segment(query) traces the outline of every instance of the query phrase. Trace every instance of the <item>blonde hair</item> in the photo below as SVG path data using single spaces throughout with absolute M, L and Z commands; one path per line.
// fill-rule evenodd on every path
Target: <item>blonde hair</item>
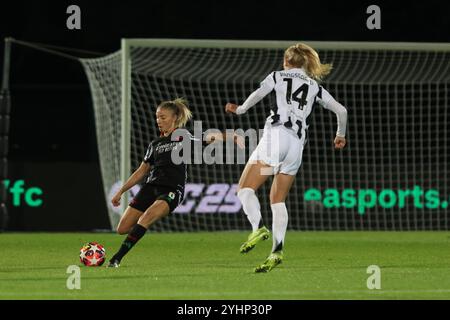
M 284 56 L 285 61 L 292 67 L 304 68 L 308 76 L 317 80 L 321 80 L 325 76 L 329 74 L 332 68 L 332 64 L 322 64 L 319 57 L 318 53 L 314 49 L 307 45 L 302 43 L 299 43 L 290 47 L 285 51 Z
M 184 127 L 187 122 L 192 118 L 192 113 L 190 109 L 188 107 L 188 101 L 182 98 L 177 98 L 174 100 L 168 101 L 164 101 L 157 107 L 171 110 L 176 116 L 177 118 L 175 122 L 175 127 L 180 128 L 180 127 Z

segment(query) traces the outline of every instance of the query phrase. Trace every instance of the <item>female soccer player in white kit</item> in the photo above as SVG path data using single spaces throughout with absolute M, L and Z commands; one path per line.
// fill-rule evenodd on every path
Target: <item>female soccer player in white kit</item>
M 275 90 L 276 98 L 276 103 L 266 121 L 263 135 L 257 147 L 252 154 L 242 173 L 239 183 L 238 195 L 253 231 L 240 249 L 242 254 L 252 250 L 259 241 L 267 239 L 270 234 L 268 229 L 263 225 L 260 209 L 260 204 L 255 192 L 267 179 L 271 175 L 275 175 L 270 192 L 270 199 L 273 218 L 272 230 L 273 236 L 273 244 L 272 251 L 264 263 L 255 268 L 255 272 L 267 272 L 282 262 L 284 240 L 288 222 L 288 216 L 285 200 L 301 164 L 303 149 L 307 139 L 307 132 L 311 115 L 316 103 L 335 113 L 337 117 L 337 132 L 334 140 L 335 148 L 342 149 L 346 143 L 345 137 L 347 120 L 347 110 L 339 103 L 317 82 L 329 73 L 332 68 L 332 64 L 322 64 L 316 51 L 308 45 L 299 43 L 290 47 L 285 51 L 283 64 L 284 70 L 271 72 L 262 82 L 259 89 L 253 92 L 242 105 L 227 103 L 224 110 L 239 115 L 244 113 L 271 92 Z

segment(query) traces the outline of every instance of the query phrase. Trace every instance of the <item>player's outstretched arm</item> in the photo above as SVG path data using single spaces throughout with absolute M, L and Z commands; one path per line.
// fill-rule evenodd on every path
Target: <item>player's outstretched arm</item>
M 111 198 L 111 203 L 116 207 L 120 205 L 120 201 L 122 194 L 129 190 L 130 189 L 135 185 L 141 181 L 148 173 L 150 170 L 150 164 L 145 162 L 142 162 L 138 169 L 132 174 L 115 195 Z
M 243 104 L 239 106 L 239 105 L 231 103 L 227 103 L 225 107 L 225 111 L 228 113 L 234 113 L 238 115 L 245 113 L 246 111 L 256 104 L 266 96 L 272 89 L 268 90 L 267 87 L 261 87 L 250 95 Z
M 261 82 L 260 87 L 251 94 L 248 97 L 242 105 L 238 105 L 233 103 L 227 103 L 224 110 L 228 113 L 242 114 L 246 112 L 250 108 L 256 104 L 272 91 L 275 85 L 274 74 L 275 73 L 271 73 Z

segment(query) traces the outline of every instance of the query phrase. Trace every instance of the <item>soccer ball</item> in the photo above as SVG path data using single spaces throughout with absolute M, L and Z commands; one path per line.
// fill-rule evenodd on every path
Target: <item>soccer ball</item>
M 96 242 L 90 242 L 86 244 L 80 249 L 80 261 L 86 266 L 101 266 L 105 261 L 106 255 L 105 250 L 103 246 Z

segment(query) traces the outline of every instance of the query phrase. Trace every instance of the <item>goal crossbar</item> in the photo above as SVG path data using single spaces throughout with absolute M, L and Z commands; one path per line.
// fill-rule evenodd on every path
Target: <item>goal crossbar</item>
M 286 48 L 299 42 L 302 42 L 318 50 L 402 50 L 415 51 L 450 51 L 450 43 L 435 43 L 403 42 L 350 42 L 328 41 L 275 41 L 253 40 L 228 40 L 206 39 L 172 39 L 168 38 L 154 39 L 147 39 L 132 38 L 128 39 L 122 39 L 125 45 L 131 47 L 181 47 L 204 48 L 260 48 L 275 49 Z

